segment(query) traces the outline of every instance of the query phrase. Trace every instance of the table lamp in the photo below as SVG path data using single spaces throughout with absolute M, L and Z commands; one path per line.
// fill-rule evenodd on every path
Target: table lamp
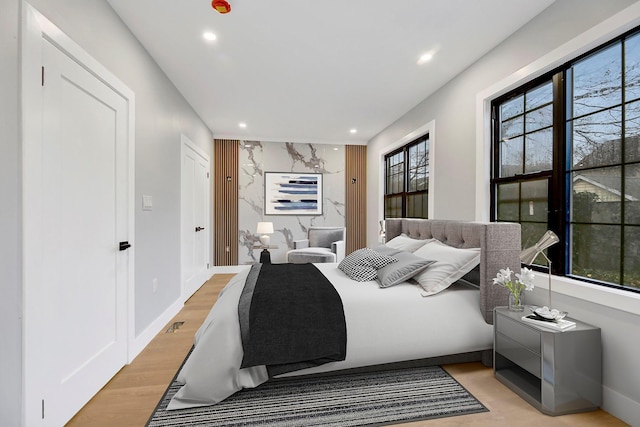
M 528 248 L 521 251 L 520 256 L 521 262 L 527 265 L 531 265 L 537 256 L 541 253 L 546 260 L 548 268 L 548 276 L 549 280 L 548 285 L 548 301 L 549 305 L 547 309 L 551 310 L 551 261 L 544 252 L 545 249 L 559 242 L 558 236 L 552 231 L 548 229 L 536 244 Z
M 267 234 L 272 234 L 274 231 L 272 222 L 258 222 L 257 229 L 257 234 L 261 234 L 260 239 L 262 246 L 269 246 L 270 240 L 270 236 Z

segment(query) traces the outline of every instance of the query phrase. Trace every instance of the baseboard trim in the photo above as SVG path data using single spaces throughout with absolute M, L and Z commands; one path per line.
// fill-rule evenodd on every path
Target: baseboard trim
M 129 350 L 128 361 L 127 363 L 131 363 L 135 358 L 153 339 L 180 311 L 185 306 L 181 298 L 172 304 L 143 331 L 133 339 Z
M 608 387 L 603 386 L 603 400 L 602 409 L 612 415 L 632 426 L 640 426 L 640 403 L 635 401 L 628 397 Z
M 231 266 L 216 266 L 212 267 L 212 274 L 236 274 L 238 273 L 247 267 L 247 265 L 235 265 Z

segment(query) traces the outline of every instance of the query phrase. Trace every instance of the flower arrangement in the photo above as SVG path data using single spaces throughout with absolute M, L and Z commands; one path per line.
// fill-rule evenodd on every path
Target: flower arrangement
M 534 287 L 533 280 L 535 276 L 532 270 L 525 267 L 523 267 L 520 274 L 515 274 L 515 281 L 511 277 L 513 273 L 509 268 L 501 269 L 493 280 L 493 283 L 507 288 L 510 292 L 513 299 L 513 303 L 515 307 L 520 307 L 517 309 L 522 310 L 522 306 L 521 297 L 524 290 L 532 291 Z

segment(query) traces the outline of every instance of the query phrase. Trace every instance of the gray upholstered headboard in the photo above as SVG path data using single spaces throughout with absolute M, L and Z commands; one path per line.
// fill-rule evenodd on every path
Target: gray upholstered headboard
M 435 238 L 450 246 L 461 248 L 481 247 L 480 272 L 480 309 L 486 323 L 493 324 L 493 309 L 497 306 L 507 305 L 508 299 L 508 291 L 504 288 L 493 284 L 493 279 L 499 270 L 507 267 L 516 272 L 520 271 L 520 264 L 521 237 L 520 224 L 503 222 L 499 223 L 470 222 L 447 220 L 410 219 L 386 219 L 385 224 L 387 241 L 403 233 L 410 237 L 417 239 L 428 239 Z

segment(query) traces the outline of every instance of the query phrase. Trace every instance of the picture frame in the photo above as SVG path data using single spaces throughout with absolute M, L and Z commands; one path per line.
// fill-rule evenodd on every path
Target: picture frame
M 323 175 L 319 173 L 297 172 L 264 172 L 264 215 L 322 215 L 323 211 Z

